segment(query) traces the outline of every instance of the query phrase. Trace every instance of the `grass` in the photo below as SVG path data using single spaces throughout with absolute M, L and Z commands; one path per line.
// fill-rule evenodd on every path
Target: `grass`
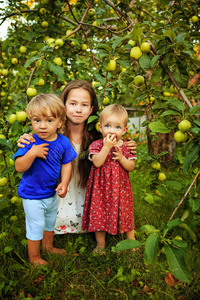
M 2 227 L 2 232 L 6 232 L 6 236 L 1 236 L 0 243 L 0 299 L 54 299 L 59 300 L 67 299 L 82 300 L 137 299 L 178 299 L 199 299 L 200 287 L 199 233 L 197 226 L 196 231 L 198 241 L 195 245 L 186 232 L 175 228 L 175 234 L 181 235 L 188 244 L 188 249 L 186 253 L 186 260 L 191 271 L 193 279 L 190 284 L 180 282 L 175 286 L 169 286 L 165 281 L 166 274 L 170 272 L 168 265 L 161 255 L 157 257 L 154 263 L 150 264 L 145 257 L 143 247 L 135 252 L 129 250 L 119 253 L 112 252 L 112 247 L 126 237 L 119 234 L 115 236 L 107 235 L 106 256 L 96 256 L 91 253 L 95 245 L 94 233 L 80 234 L 69 234 L 55 237 L 54 242 L 55 247 L 65 248 L 68 256 L 58 256 L 51 254 L 43 254 L 44 259 L 49 260 L 49 266 L 38 269 L 33 268 L 28 262 L 27 245 L 26 246 L 24 215 L 21 203 L 16 207 L 6 207 L 0 211 L 0 216 Z M 139 232 L 139 228 L 145 224 L 150 224 L 159 229 L 163 223 L 167 222 L 174 208 L 174 203 L 182 198 L 183 194 L 192 179 L 174 166 L 168 170 L 164 169 L 168 179 L 184 182 L 184 186 L 182 190 L 172 188 L 162 197 L 154 197 L 154 203 L 150 204 L 145 201 L 145 195 L 154 189 L 157 182 L 148 162 L 137 163 L 136 170 L 131 175 L 134 197 L 134 209 L 136 232 L 136 238 L 142 242 L 143 237 Z M 10 216 L 14 213 L 20 218 L 17 222 L 10 222 Z M 181 217 L 184 207 L 178 210 L 176 217 Z

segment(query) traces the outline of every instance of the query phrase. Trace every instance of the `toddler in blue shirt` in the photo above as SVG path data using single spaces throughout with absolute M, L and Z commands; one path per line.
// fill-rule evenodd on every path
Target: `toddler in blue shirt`
M 15 167 L 17 172 L 23 172 L 22 179 L 18 188 L 18 195 L 22 198 L 26 219 L 26 235 L 28 243 L 28 249 L 29 259 L 32 264 L 36 266 L 41 265 L 46 265 L 47 263 L 40 255 L 40 244 L 42 239 L 43 251 L 49 251 L 58 254 L 64 254 L 67 252 L 63 249 L 58 249 L 53 247 L 54 228 L 57 214 L 57 193 L 61 198 L 65 197 L 72 170 L 71 161 L 77 157 L 77 155 L 68 138 L 58 133 L 57 130 L 62 130 L 62 125 L 64 125 L 66 117 L 65 107 L 61 100 L 56 95 L 50 94 L 42 94 L 33 98 L 29 103 L 27 107 L 27 117 L 31 120 L 35 141 L 34 143 L 24 144 L 24 148 L 19 148 L 15 155 Z M 60 184 L 57 183 L 60 176 Z

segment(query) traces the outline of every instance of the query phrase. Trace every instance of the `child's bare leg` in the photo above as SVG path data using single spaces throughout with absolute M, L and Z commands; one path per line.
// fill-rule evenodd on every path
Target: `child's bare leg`
M 54 231 L 44 231 L 42 242 L 43 251 L 46 252 L 51 252 L 57 254 L 61 254 L 65 255 L 66 253 L 65 249 L 61 249 L 53 247 L 53 241 L 54 235 Z
M 134 228 L 133 230 L 126 232 L 126 235 L 127 239 L 135 239 Z
M 28 249 L 28 251 L 29 259 L 32 264 L 36 266 L 40 265 L 44 265 L 48 264 L 47 261 L 43 260 L 40 255 L 40 242 L 42 241 L 38 240 L 40 241 L 34 241 L 27 239 Z
M 97 240 L 97 245 L 95 249 L 94 248 L 94 252 L 100 252 L 104 250 L 105 248 L 105 240 L 106 232 L 102 231 L 97 231 L 99 232 L 95 232 L 96 242 Z

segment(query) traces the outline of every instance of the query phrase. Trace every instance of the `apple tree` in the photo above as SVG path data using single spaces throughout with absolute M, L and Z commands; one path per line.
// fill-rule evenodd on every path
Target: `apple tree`
M 167 164 L 172 163 L 175 148 L 179 142 L 178 146 L 184 157 L 183 170 L 191 173 L 195 180 L 197 195 L 200 191 L 197 182 L 199 171 L 199 140 L 200 132 L 199 77 L 200 61 L 199 30 L 200 26 L 198 2 L 191 0 L 187 1 L 153 0 L 142 1 L 138 0 L 105 0 L 101 1 L 93 0 L 84 1 L 68 0 L 8 1 L 6 7 L 0 9 L 0 27 L 6 20 L 10 20 L 6 39 L 0 41 L 0 86 L 1 134 L 0 138 L 2 163 L 1 184 L 6 194 L 6 189 L 9 184 L 8 199 L 16 193 L 16 188 L 21 176 L 14 171 L 14 166 L 10 164 L 17 147 L 17 140 L 22 133 L 31 131 L 30 124 L 25 115 L 25 107 L 29 100 L 38 93 L 54 92 L 59 95 L 64 85 L 69 81 L 75 79 L 88 80 L 92 82 L 97 94 L 100 107 L 115 102 L 120 103 L 127 107 L 137 108 L 138 115 L 146 114 L 147 118 L 146 122 L 149 152 L 153 162 Z M 160 241 L 173 226 L 184 226 L 180 220 L 169 224 L 161 234 L 148 226 L 142 229 L 150 234 L 149 243 L 154 243 L 155 247 L 148 255 L 152 262 Z M 190 204 L 193 211 L 199 210 L 200 202 L 193 199 Z M 169 258 L 174 249 L 167 243 L 166 253 Z M 182 277 L 176 274 L 181 280 L 190 281 L 187 273 Z M 174 245 L 180 248 L 184 246 L 181 242 L 174 241 Z M 91 119 L 91 126 L 95 126 L 97 119 Z M 178 253 L 172 253 L 177 257 Z

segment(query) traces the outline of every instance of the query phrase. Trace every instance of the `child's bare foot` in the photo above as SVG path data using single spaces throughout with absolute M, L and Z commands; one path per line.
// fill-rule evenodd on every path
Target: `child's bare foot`
M 48 262 L 41 258 L 37 259 L 36 259 L 31 262 L 32 265 L 36 267 L 44 265 L 43 266 L 49 265 L 48 264 Z
M 42 251 L 46 252 L 50 252 L 56 254 L 60 255 L 59 254 L 66 256 L 64 255 L 67 255 L 67 253 L 65 249 L 61 249 L 53 247 L 51 248 L 49 248 Z
M 106 252 L 103 250 L 105 250 L 105 246 L 100 246 L 102 247 L 98 246 L 93 250 L 93 254 L 104 255 L 106 255 Z

